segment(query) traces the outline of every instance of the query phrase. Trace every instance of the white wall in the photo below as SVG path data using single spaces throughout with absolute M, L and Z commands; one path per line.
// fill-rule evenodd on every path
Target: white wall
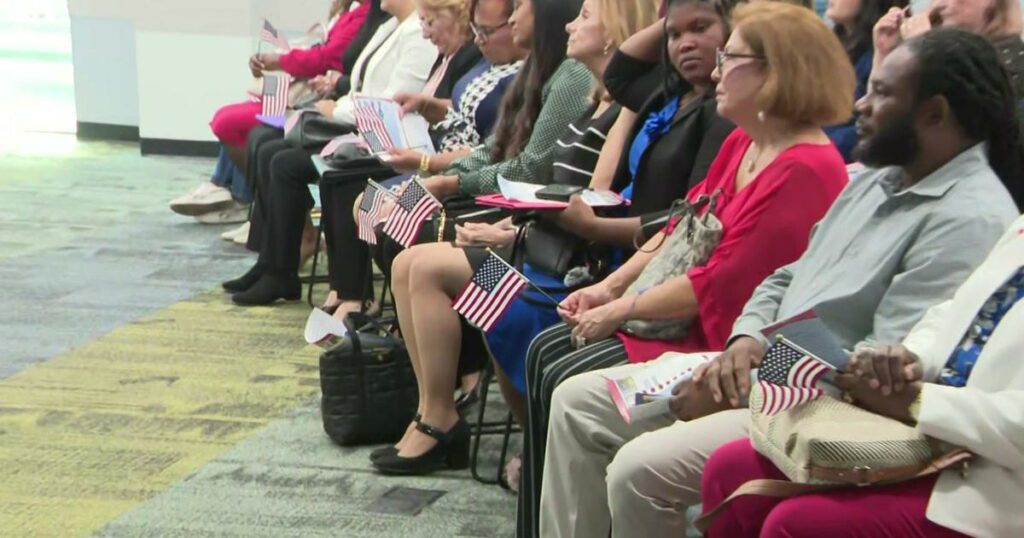
M 200 141 L 215 140 L 207 125 L 215 110 L 222 105 L 244 99 L 251 80 L 246 61 L 256 49 L 259 31 L 264 16 L 285 32 L 301 33 L 313 23 L 325 17 L 331 0 L 68 0 L 71 21 L 78 121 L 138 126 L 142 138 Z

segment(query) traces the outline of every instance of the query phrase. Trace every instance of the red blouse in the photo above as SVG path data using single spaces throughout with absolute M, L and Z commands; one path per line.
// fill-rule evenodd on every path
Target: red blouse
M 705 265 L 693 268 L 687 274 L 695 291 L 699 314 L 690 324 L 686 337 L 677 341 L 646 340 L 622 333 L 617 334 L 625 346 L 630 362 L 642 362 L 656 358 L 665 352 L 715 351 L 724 349 L 734 322 L 757 286 L 778 268 L 796 260 L 805 250 L 811 229 L 824 215 L 849 180 L 843 158 L 832 144 L 798 144 L 784 151 L 738 193 L 735 180 L 740 163 L 752 139 L 738 127 L 724 142 L 704 181 L 694 186 L 688 194 L 689 200 L 721 189 L 716 215 L 723 224 L 723 236 Z
M 369 11 L 371 2 L 367 1 L 362 3 L 357 7 L 339 16 L 330 29 L 325 42 L 307 49 L 294 49 L 282 55 L 279 60 L 282 70 L 297 78 L 307 78 L 323 74 L 330 70 L 342 72 L 342 57 L 347 47 L 354 39 L 365 20 Z

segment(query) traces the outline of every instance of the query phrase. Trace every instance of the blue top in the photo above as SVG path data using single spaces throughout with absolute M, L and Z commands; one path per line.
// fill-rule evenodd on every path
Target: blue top
M 444 149 L 453 149 L 460 146 L 473 148 L 481 144 L 490 134 L 496 122 L 500 104 L 504 93 L 522 66 L 522 61 L 500 66 L 495 66 L 482 59 L 454 84 L 452 96 L 452 105 L 445 119 L 437 126 L 448 133 L 443 140 Z
M 628 159 L 628 165 L 631 177 L 634 181 L 642 157 L 652 143 L 669 131 L 671 127 L 672 120 L 678 110 L 679 104 L 679 98 L 671 98 L 667 104 L 660 110 L 653 112 L 648 116 L 639 132 L 635 136 L 629 150 Z M 631 185 L 627 189 L 632 193 Z
M 851 154 L 858 141 L 855 124 L 857 114 L 853 114 L 847 122 L 824 128 L 825 132 L 836 146 L 847 163 L 852 162 Z M 860 99 L 866 94 L 868 79 L 870 75 L 873 59 L 873 49 L 864 52 L 854 66 L 857 83 L 855 90 L 855 102 Z
M 997 289 L 983 305 L 965 334 L 959 346 L 954 350 L 940 374 L 938 384 L 959 387 L 965 386 L 979 355 L 993 332 L 1007 312 L 1024 297 L 1024 267 L 1022 267 Z

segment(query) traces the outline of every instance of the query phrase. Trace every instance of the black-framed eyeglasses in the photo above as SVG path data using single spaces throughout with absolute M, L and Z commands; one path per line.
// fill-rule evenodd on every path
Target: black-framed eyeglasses
M 764 61 L 765 57 L 761 55 L 737 53 L 731 53 L 720 48 L 716 50 L 716 67 L 720 74 L 722 72 L 727 59 L 742 58 L 759 60 Z
M 479 25 L 473 22 L 470 23 L 470 27 L 475 36 L 483 40 L 487 40 L 495 33 L 509 24 L 507 20 L 498 26 L 489 26 Z

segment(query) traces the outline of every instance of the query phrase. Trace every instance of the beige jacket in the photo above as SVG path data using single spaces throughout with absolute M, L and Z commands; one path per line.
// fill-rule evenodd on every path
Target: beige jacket
M 924 434 L 972 450 L 977 456 L 965 478 L 957 471 L 947 471 L 942 474 L 930 498 L 927 514 L 928 519 L 945 527 L 978 537 L 1024 537 L 1024 304 L 1023 300 L 1014 305 L 1001 321 L 984 347 L 964 389 L 926 383 L 923 393 L 918 426 Z M 960 341 L 984 302 L 1024 264 L 1024 216 L 1017 219 L 986 259 L 961 286 L 952 299 L 931 308 L 905 339 L 903 344 L 920 357 L 925 368 L 925 380 L 934 380 Z

